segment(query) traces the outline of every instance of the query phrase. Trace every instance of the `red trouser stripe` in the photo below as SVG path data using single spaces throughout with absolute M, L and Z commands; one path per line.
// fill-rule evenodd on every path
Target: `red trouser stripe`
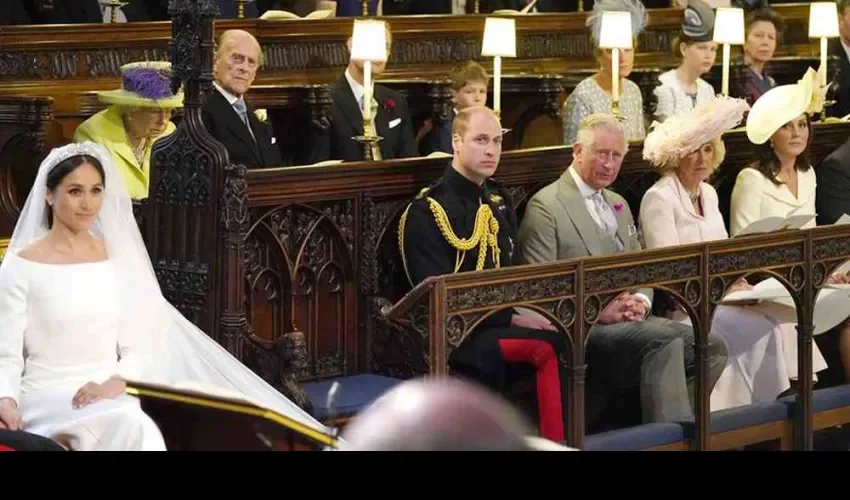
M 504 360 L 510 363 L 528 363 L 534 366 L 536 370 L 536 377 L 538 408 L 540 423 L 540 433 L 544 438 L 559 442 L 564 441 L 564 427 L 561 394 L 561 388 L 557 356 L 552 345 L 542 340 L 526 339 L 499 339 L 499 344 Z

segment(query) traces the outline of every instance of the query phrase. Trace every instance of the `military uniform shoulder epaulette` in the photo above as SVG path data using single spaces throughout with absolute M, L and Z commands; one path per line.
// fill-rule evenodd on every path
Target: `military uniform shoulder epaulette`
M 439 178 L 427 186 L 420 189 L 416 195 L 411 199 L 411 202 L 418 200 L 425 199 L 426 195 L 434 191 L 434 190 L 438 190 L 442 183 L 442 178 Z

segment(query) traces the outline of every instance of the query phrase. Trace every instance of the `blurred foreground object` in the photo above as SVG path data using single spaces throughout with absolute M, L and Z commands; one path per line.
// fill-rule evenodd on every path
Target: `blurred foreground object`
M 386 393 L 352 420 L 343 432 L 341 451 L 519 451 L 567 449 L 557 443 L 534 437 L 535 433 L 523 415 L 500 397 L 478 385 L 457 379 L 425 379 L 419 378 L 402 383 Z M 547 446 L 540 446 L 542 440 Z

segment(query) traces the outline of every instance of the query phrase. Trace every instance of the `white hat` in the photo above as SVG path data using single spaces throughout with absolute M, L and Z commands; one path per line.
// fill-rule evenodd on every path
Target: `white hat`
M 768 141 L 777 130 L 804 113 L 818 113 L 823 108 L 827 87 L 819 87 L 818 82 L 818 73 L 809 67 L 807 72 L 797 83 L 773 87 L 756 100 L 747 118 L 746 129 L 747 135 L 750 141 L 755 144 L 763 144 Z

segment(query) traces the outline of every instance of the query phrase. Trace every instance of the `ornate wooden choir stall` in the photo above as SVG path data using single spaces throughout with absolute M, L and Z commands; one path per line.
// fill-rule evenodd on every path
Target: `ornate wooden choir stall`
M 347 63 L 344 46 L 351 20 L 340 19 L 278 23 L 262 21 L 216 21 L 214 0 L 171 0 L 171 23 L 135 23 L 125 26 L 13 27 L 0 31 L 0 62 L 6 66 L 2 92 L 21 96 L 0 101 L 17 107 L 13 137 L 40 151 L 68 140 L 76 124 L 99 108 L 90 93 L 117 85 L 120 64 L 140 59 L 171 59 L 174 69 L 174 86 L 183 85 L 186 103 L 176 133 L 156 143 L 153 159 L 150 198 L 138 206 L 138 219 L 164 294 L 182 313 L 273 385 L 323 419 L 330 419 L 323 401 L 331 380 L 344 384 L 338 411 L 348 417 L 400 379 L 422 375 L 447 376 L 446 358 L 476 323 L 499 308 L 517 305 L 533 308 L 551 319 L 572 346 L 568 445 L 593 449 L 724 449 L 778 439 L 783 449 L 811 450 L 814 430 L 850 421 L 850 394 L 845 387 L 812 391 L 812 304 L 831 269 L 850 258 L 850 227 L 826 227 L 619 255 L 432 278 L 411 290 L 404 277 L 397 251 L 397 220 L 409 198 L 442 174 L 446 160 L 428 158 L 301 167 L 304 125 L 328 110 L 328 85 Z M 698 401 L 695 422 L 642 425 L 589 436 L 584 410 L 585 338 L 599 311 L 618 291 L 641 285 L 667 291 L 687 309 L 696 329 L 699 366 Z M 517 19 L 519 58 L 506 62 L 505 124 L 513 130 L 510 151 L 505 152 L 496 178 L 508 187 L 520 217 L 531 194 L 558 177 L 571 162 L 571 148 L 560 145 L 559 108 L 568 92 L 594 69 L 582 12 Z M 797 395 L 774 402 L 711 413 L 706 386 L 706 336 L 714 309 L 732 282 L 747 275 L 776 277 L 790 290 L 799 314 L 801 377 Z M 206 132 L 199 117 L 203 93 L 210 91 L 215 32 L 240 27 L 258 36 L 268 60 L 248 98 L 268 108 L 287 165 L 257 171 L 230 164 L 226 150 Z M 446 68 L 468 59 L 479 59 L 483 15 L 391 18 L 395 43 L 384 81 L 407 93 L 418 122 L 447 118 Z M 649 96 L 656 75 L 675 64 L 666 53 L 681 16 L 679 9 L 652 11 L 650 25 L 640 38 L 634 78 Z M 816 58 L 802 28 L 808 12 L 800 5 L 780 5 L 790 24 L 773 77 L 794 82 Z M 0 155 L 0 209 L 11 224 L 30 171 L 17 146 Z M 659 175 L 640 158 L 641 143 L 632 144 L 615 186 L 637 214 L 641 196 Z M 726 133 L 727 156 L 714 181 L 723 199 L 740 168 L 753 157 L 743 130 Z M 847 139 L 850 123 L 817 123 L 811 155 L 815 163 Z

